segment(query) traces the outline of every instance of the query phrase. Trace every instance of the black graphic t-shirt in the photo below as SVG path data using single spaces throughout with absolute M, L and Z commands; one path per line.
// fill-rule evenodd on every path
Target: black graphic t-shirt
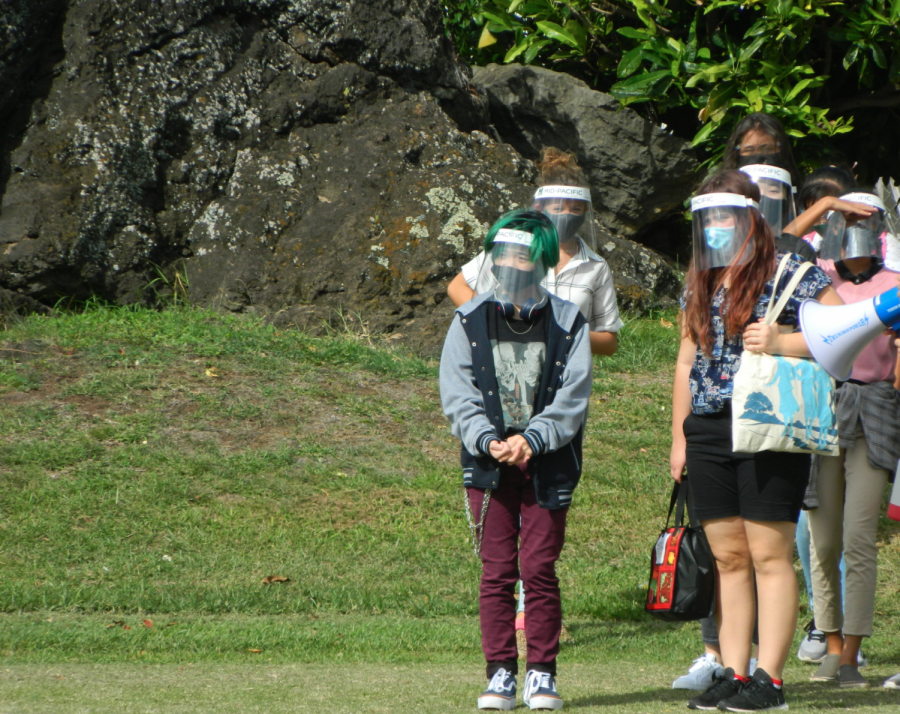
M 521 320 L 505 319 L 499 312 L 491 311 L 489 315 L 488 326 L 505 427 L 508 432 L 521 432 L 525 430 L 533 413 L 536 393 L 539 387 L 546 354 L 549 306 L 545 306 L 540 312 L 536 322 L 528 324 Z

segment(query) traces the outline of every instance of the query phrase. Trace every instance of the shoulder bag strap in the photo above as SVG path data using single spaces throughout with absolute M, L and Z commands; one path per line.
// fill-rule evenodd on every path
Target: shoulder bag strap
M 665 529 L 669 529 L 669 524 L 679 496 L 680 488 L 680 483 L 675 481 L 670 499 L 670 503 L 666 520 Z
M 808 262 L 804 262 L 798 269 L 783 291 L 777 303 L 774 301 L 775 293 L 784 266 L 789 257 L 787 254 L 782 260 L 773 288 L 773 294 L 768 307 L 764 320 L 764 324 L 771 325 L 775 324 L 777 318 L 781 313 L 797 286 L 808 270 L 814 267 L 812 263 Z
M 689 482 L 686 477 L 683 477 L 678 494 L 674 525 L 676 528 L 684 526 L 684 515 L 686 508 L 686 501 L 688 496 L 689 486 Z

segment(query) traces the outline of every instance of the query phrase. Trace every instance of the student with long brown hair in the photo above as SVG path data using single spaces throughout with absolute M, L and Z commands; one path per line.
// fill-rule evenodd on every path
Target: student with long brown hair
M 816 267 L 805 273 L 779 317 L 778 327 L 760 323 L 771 300 L 779 298 L 803 260 L 790 253 L 779 285 L 775 285 L 776 266 L 784 255 L 777 253 L 774 236 L 759 211 L 759 188 L 741 171 L 725 170 L 706 179 L 693 200 L 694 252 L 687 278 L 681 323 L 682 339 L 676 367 L 673 396 L 671 476 L 680 482 L 687 468 L 694 513 L 705 529 L 717 564 L 717 623 L 725 670 L 704 693 L 689 701 L 689 708 L 758 711 L 785 707 L 781 677 L 796 625 L 799 592 L 792 564 L 794 532 L 809 473 L 809 455 L 768 452 L 749 454 L 732 452 L 731 401 L 733 382 L 743 350 L 807 357 L 809 353 L 801 333 L 789 332 L 797 323 L 797 310 L 804 299 L 815 298 L 826 304 L 841 304 L 826 275 Z M 759 642 L 758 669 L 748 678 L 751 638 L 758 610 Z

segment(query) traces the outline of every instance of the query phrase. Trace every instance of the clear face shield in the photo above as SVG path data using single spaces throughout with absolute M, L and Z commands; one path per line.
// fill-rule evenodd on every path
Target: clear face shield
M 530 232 L 505 228 L 498 231 L 494 238 L 493 245 L 482 266 L 482 273 L 491 274 L 489 280 L 494 286 L 494 297 L 499 304 L 509 304 L 521 308 L 530 301 L 541 305 L 546 298 L 546 291 L 541 284 L 548 272 L 542 260 L 532 262 L 530 256 L 533 237 Z M 479 281 L 485 279 L 488 275 L 481 275 Z
M 883 236 L 885 232 L 884 207 L 880 199 L 872 194 L 860 193 L 852 193 L 841 197 L 841 200 L 865 204 L 879 210 L 868 217 L 848 225 L 843 214 L 836 211 L 829 216 L 825 228 L 825 232 L 819 254 L 821 259 L 837 261 L 848 259 L 869 257 L 883 260 Z
M 753 249 L 751 231 L 752 221 L 750 215 L 751 208 L 757 208 L 757 202 L 742 195 L 726 193 L 713 193 L 694 197 L 691 202 L 693 237 L 693 260 L 696 271 L 742 264 L 752 255 Z
M 593 223 L 592 207 L 589 189 L 572 186 L 545 186 L 537 189 L 534 199 L 534 208 L 547 216 L 557 229 L 560 246 L 580 236 L 592 250 L 596 250 Z
M 789 172 L 776 166 L 759 164 L 742 166 L 740 170 L 750 177 L 760 190 L 760 197 L 759 210 L 777 238 L 784 229 L 796 216 L 794 200 L 794 191 Z

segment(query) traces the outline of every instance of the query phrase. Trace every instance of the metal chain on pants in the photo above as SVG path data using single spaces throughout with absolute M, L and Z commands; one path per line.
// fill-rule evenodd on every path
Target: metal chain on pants
M 484 496 L 481 508 L 479 523 L 475 525 L 472 511 L 468 490 L 464 488 L 465 511 L 470 532 L 475 555 L 480 558 L 481 547 L 482 543 L 484 524 L 491 495 L 491 489 L 485 489 Z

